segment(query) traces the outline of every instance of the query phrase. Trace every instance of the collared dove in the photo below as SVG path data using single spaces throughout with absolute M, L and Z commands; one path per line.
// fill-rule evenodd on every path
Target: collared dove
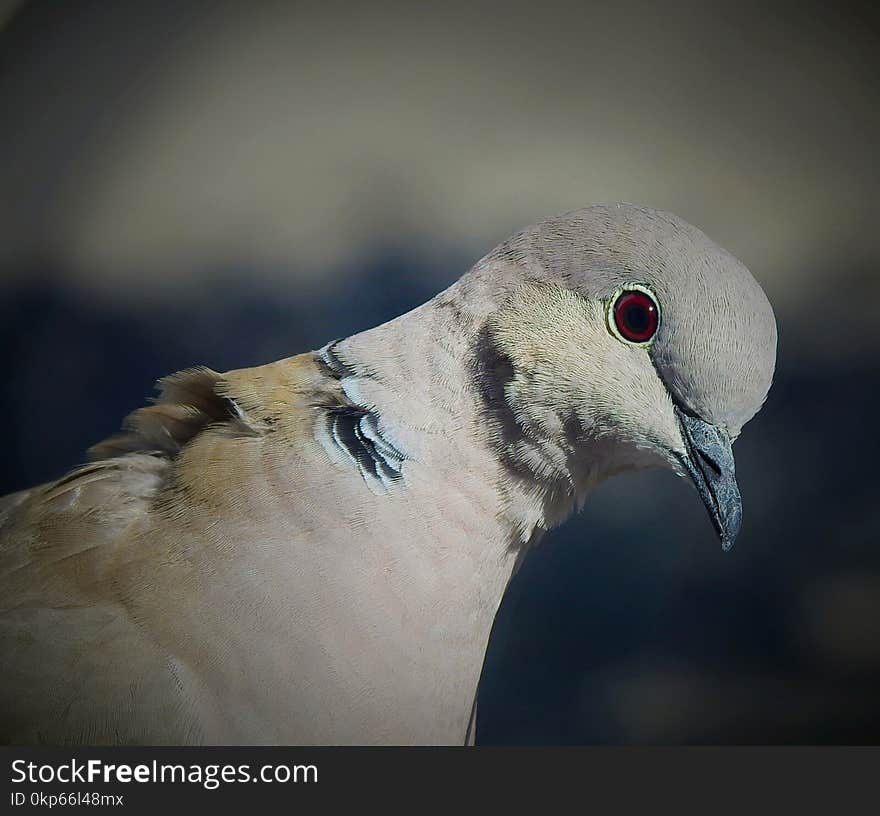
M 17 743 L 460 744 L 472 737 L 476 689 L 493 620 L 516 563 L 543 532 L 569 516 L 595 484 L 617 473 L 659 464 L 692 480 L 726 549 L 738 534 L 741 510 L 730 445 L 766 398 L 775 366 L 776 328 L 771 306 L 746 268 L 695 228 L 669 213 L 626 205 L 588 207 L 529 227 L 498 246 L 448 289 L 406 315 L 314 351 L 254 368 L 218 373 L 202 367 L 164 378 L 158 401 L 129 415 L 124 432 L 92 448 L 92 461 L 52 483 L 0 499 L 3 665 L 1 737 Z

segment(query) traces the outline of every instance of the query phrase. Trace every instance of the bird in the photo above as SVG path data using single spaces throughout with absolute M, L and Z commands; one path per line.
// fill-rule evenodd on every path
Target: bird
M 693 485 L 725 550 L 740 531 L 742 508 L 731 445 L 766 400 L 775 369 L 777 332 L 772 306 L 748 268 L 695 227 L 669 212 L 628 204 L 606 204 L 549 217 L 510 236 L 437 296 L 391 321 L 276 362 L 222 373 L 199 366 L 160 379 L 158 398 L 127 416 L 120 433 L 92 447 L 87 461 L 56 480 L 0 499 L 0 625 L 4 674 L 0 697 L 0 741 L 13 744 L 166 745 L 473 744 L 478 685 L 493 622 L 512 575 L 544 534 L 578 510 L 596 484 L 623 472 L 652 467 L 670 468 Z

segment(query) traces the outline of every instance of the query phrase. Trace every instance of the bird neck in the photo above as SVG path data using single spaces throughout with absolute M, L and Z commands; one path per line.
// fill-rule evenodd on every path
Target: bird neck
M 503 395 L 504 361 L 496 356 L 486 334 L 487 321 L 499 302 L 522 283 L 513 270 L 482 274 L 489 258 L 429 302 L 385 324 L 338 342 L 333 349 L 359 377 L 356 397 L 374 410 L 393 441 L 414 461 L 430 467 L 434 476 L 450 489 L 470 490 L 473 483 L 486 484 L 486 493 L 472 496 L 496 522 L 496 539 L 506 551 L 523 550 L 547 529 L 563 522 L 584 499 L 588 490 L 602 479 L 604 457 L 599 450 L 574 450 L 566 439 L 531 434 L 512 419 Z

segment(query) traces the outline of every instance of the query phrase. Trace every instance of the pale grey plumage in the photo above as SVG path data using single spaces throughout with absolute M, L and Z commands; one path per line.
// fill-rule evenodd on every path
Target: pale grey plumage
M 0 501 L 0 574 L 4 609 L 0 623 L 6 679 L 2 688 L 2 736 L 10 742 L 449 743 L 464 742 L 491 624 L 516 561 L 542 531 L 565 518 L 595 483 L 622 470 L 660 464 L 691 474 L 722 537 L 739 525 L 729 443 L 764 401 L 772 378 L 776 338 L 772 309 L 745 268 L 694 228 L 667 213 L 620 205 L 588 208 L 531 226 L 491 252 L 457 283 L 421 307 L 388 323 L 291 359 L 223 375 L 200 368 L 166 380 L 159 402 L 132 415 L 126 432 L 96 448 L 97 461 L 55 482 Z M 629 281 L 649 286 L 662 306 L 661 329 L 648 347 L 629 345 L 612 335 L 606 322 L 609 297 Z

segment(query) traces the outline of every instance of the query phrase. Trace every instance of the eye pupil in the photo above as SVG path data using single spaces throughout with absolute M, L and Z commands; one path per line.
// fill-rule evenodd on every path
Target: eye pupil
M 625 315 L 625 320 L 628 327 L 635 332 L 643 332 L 647 326 L 649 321 L 649 317 L 648 310 L 641 305 L 633 304 L 627 308 Z
M 657 330 L 659 323 L 659 310 L 655 301 L 651 295 L 640 289 L 630 289 L 622 292 L 615 301 L 612 310 L 614 322 L 618 333 L 624 340 L 634 343 L 645 343 L 651 340 Z

